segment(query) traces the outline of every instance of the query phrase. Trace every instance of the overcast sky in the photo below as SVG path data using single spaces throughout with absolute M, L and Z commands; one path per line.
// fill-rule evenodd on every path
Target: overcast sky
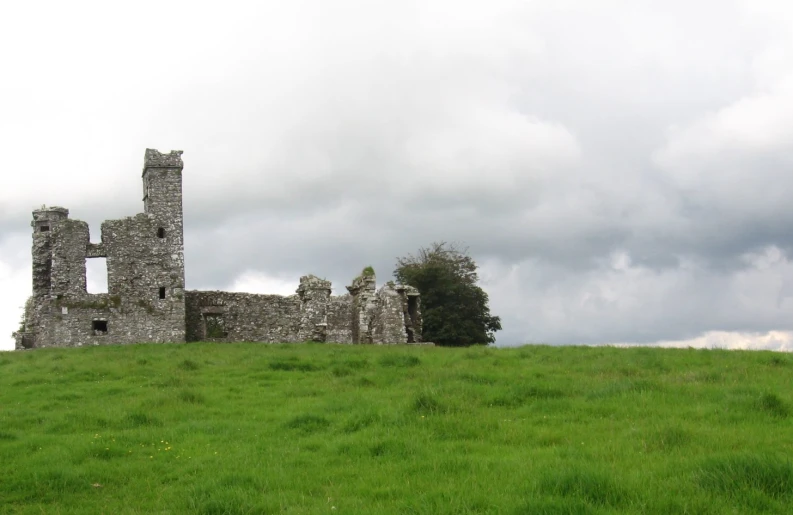
M 11 337 L 30 289 L 30 211 L 43 204 L 64 206 L 91 225 L 92 239 L 98 242 L 100 221 L 142 212 L 140 177 L 144 148 L 183 149 L 187 288 L 293 294 L 300 275 L 312 273 L 331 279 L 338 294 L 365 265 L 375 266 L 379 284 L 391 278 L 395 258 L 439 240 L 462 242 L 477 261 L 493 314 L 503 317 L 497 343 L 624 343 L 793 349 L 793 2 L 760 1 L 364 0 L 86 2 L 7 2 L 0 17 L 0 145 L 2 161 L 0 203 L 0 348 L 13 348 Z

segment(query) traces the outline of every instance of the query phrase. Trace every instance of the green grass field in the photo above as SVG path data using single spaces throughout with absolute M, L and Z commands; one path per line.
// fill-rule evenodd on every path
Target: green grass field
M 793 356 L 767 352 L 633 348 L 629 349 L 531 346 L 515 349 L 378 346 L 226 344 L 116 346 L 0 353 L 0 513 L 10 513 L 385 514 L 793 513 Z

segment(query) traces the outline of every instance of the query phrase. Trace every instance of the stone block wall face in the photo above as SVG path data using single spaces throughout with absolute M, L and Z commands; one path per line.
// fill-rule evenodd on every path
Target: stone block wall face
M 141 342 L 152 342 L 185 341 L 185 302 L 183 252 L 175 252 L 173 242 L 168 241 L 168 231 L 163 238 L 158 237 L 158 230 L 163 224 L 144 213 L 134 217 L 102 223 L 103 246 L 107 257 L 108 281 L 108 293 L 121 299 L 131 317 L 127 321 L 130 325 L 124 328 L 125 338 L 137 338 Z M 115 329 L 110 334 L 117 334 Z
M 67 209 L 58 207 L 44 208 L 33 212 L 33 220 L 31 224 L 33 231 L 32 254 L 33 298 L 41 298 L 50 295 L 52 287 L 52 263 L 53 225 L 68 218 L 69 213 Z
M 327 336 L 326 341 L 331 342 L 349 344 L 353 343 L 353 333 L 352 329 L 353 321 L 353 298 L 351 295 L 331 296 L 327 305 Z
M 392 284 L 386 284 L 377 292 L 372 327 L 372 342 L 379 344 L 394 342 L 407 343 L 406 323 L 404 318 L 403 297 Z
M 52 235 L 52 262 L 51 275 L 52 279 L 51 294 L 58 295 L 81 295 L 86 293 L 86 251 L 89 240 L 89 229 L 87 223 L 76 220 L 67 219 L 53 224 L 51 231 Z
M 297 337 L 298 341 L 317 341 L 322 342 L 327 341 L 327 307 L 331 294 L 331 282 L 310 275 L 301 277 L 299 286 L 296 292 L 300 300 L 300 327 Z
M 353 343 L 357 343 L 368 344 L 373 343 L 372 332 L 372 324 L 375 307 L 376 279 L 373 274 L 371 275 L 361 275 L 354 279 L 352 284 L 346 288 L 350 293 L 353 299 L 352 308 L 352 322 L 351 331 Z
M 410 319 L 405 317 L 406 298 L 402 290 L 388 284 L 366 299 L 365 320 L 365 341 L 354 341 L 353 329 L 360 316 L 356 295 L 330 296 L 330 282 L 309 276 L 302 278 L 296 295 L 289 296 L 236 293 L 217 291 L 186 291 L 186 341 L 204 341 L 288 343 L 309 341 L 335 343 L 418 343 L 408 340 L 406 326 L 410 324 Z
M 299 296 L 264 295 L 215 291 L 187 291 L 187 341 L 220 341 L 235 342 L 246 341 L 275 343 L 282 342 L 286 343 L 301 341 L 301 302 Z
M 117 296 L 106 294 L 88 294 L 80 296 L 65 296 L 59 299 L 47 299 L 37 304 L 35 312 L 28 314 L 28 327 L 35 328 L 35 347 L 74 347 L 107 344 L 126 344 L 146 342 L 166 343 L 171 342 L 184 341 L 184 329 L 179 325 L 174 325 L 168 321 L 168 313 L 157 313 L 149 306 L 145 306 L 133 301 L 123 301 Z M 97 326 L 96 322 L 105 324 Z
M 417 289 L 409 286 L 398 286 L 404 293 L 401 297 L 403 304 L 403 316 L 405 323 L 407 343 L 412 344 L 418 344 L 423 343 L 422 336 L 422 325 L 420 296 Z
M 88 225 L 82 221 L 70 219 L 68 210 L 60 207 L 43 208 L 33 212 L 32 235 L 33 294 L 26 304 L 24 326 L 15 334 L 17 349 L 55 346 L 64 347 L 118 343 L 209 341 L 378 343 L 412 343 L 421 331 L 416 293 L 390 283 L 377 292 L 373 273 L 359 277 L 348 288 L 350 295 L 331 296 L 331 282 L 311 275 L 302 277 L 295 295 L 288 296 L 185 290 L 181 150 L 165 154 L 147 148 L 142 176 L 144 212 L 131 217 L 102 222 L 100 242 L 91 244 Z M 86 259 L 107 258 L 108 294 L 88 294 L 86 290 Z

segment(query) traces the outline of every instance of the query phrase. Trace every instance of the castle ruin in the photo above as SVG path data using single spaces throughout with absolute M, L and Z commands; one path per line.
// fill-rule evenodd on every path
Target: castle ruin
M 368 268 L 347 287 L 348 295 L 332 296 L 330 282 L 311 275 L 301 277 L 296 293 L 290 296 L 185 290 L 182 194 L 182 150 L 165 154 L 146 148 L 142 175 L 144 212 L 128 218 L 104 221 L 101 225 L 101 242 L 91 243 L 88 223 L 69 218 L 69 211 L 61 207 L 46 207 L 33 211 L 32 256 L 33 291 L 25 307 L 23 325 L 15 335 L 16 348 L 69 347 L 111 343 L 176 342 L 195 341 L 258 342 L 419 343 L 421 339 L 420 299 L 417 289 L 389 282 L 377 291 L 373 271 Z M 107 258 L 107 294 L 89 294 L 86 289 L 86 259 Z

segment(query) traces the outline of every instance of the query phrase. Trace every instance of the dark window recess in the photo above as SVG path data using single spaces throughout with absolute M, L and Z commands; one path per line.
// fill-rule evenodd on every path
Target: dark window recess
M 21 339 L 21 343 L 23 347 L 23 348 L 28 349 L 35 348 L 35 342 L 33 337 L 29 335 L 25 334 L 23 334 Z
M 411 322 L 415 325 L 418 314 L 418 296 L 408 296 L 408 312 Z
M 51 289 L 52 277 L 51 273 L 52 271 L 52 259 L 50 258 L 51 259 L 47 259 L 45 265 L 46 275 L 45 277 L 46 289 Z
M 407 296 L 407 311 L 405 319 L 407 338 L 407 343 L 414 343 L 416 338 L 415 331 L 417 323 L 418 309 L 418 298 L 415 296 Z
M 165 238 L 165 229 L 161 227 L 157 229 L 157 237 L 163 239 L 161 238 Z
M 160 287 L 159 290 L 159 299 L 165 299 L 166 297 L 166 288 L 164 287 Z
M 93 320 L 92 323 L 92 329 L 95 335 L 103 335 L 107 334 L 108 330 L 108 325 L 107 321 L 101 320 Z
M 48 232 L 50 229 L 50 227 L 48 226 L 41 226 L 40 228 L 40 232 Z

